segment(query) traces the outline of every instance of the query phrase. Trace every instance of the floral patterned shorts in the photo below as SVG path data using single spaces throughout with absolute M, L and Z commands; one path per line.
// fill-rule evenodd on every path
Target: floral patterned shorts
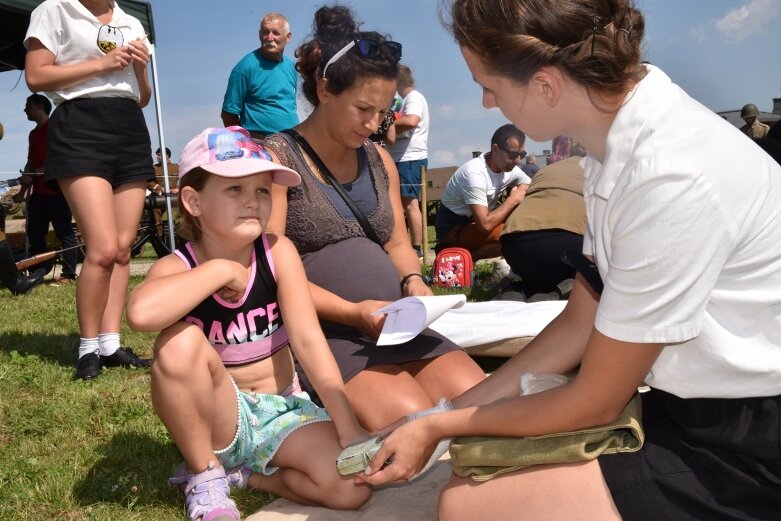
M 228 469 L 245 466 L 256 472 L 269 476 L 279 469 L 269 463 L 286 438 L 295 430 L 307 424 L 331 420 L 326 410 L 313 403 L 306 392 L 302 391 L 296 374 L 290 386 L 280 395 L 241 392 L 231 378 L 237 396 L 238 412 L 238 422 L 236 435 L 229 446 L 215 452 L 224 467 Z

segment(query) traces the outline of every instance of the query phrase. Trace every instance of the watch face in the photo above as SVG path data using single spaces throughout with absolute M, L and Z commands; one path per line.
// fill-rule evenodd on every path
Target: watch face
M 124 44 L 124 36 L 120 29 L 109 25 L 102 25 L 98 30 L 97 44 L 103 53 L 109 53 L 118 47 L 122 47 Z

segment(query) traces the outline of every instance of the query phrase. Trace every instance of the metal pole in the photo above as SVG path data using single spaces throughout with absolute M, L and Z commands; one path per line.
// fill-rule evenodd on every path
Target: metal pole
M 153 89 L 155 102 L 158 136 L 160 145 L 161 155 L 163 157 L 162 166 L 164 178 L 164 193 L 166 200 L 166 208 L 168 224 L 169 246 L 172 252 L 175 248 L 175 242 L 174 219 L 172 209 L 168 168 L 168 156 L 167 158 L 162 117 L 162 111 L 159 92 L 159 82 L 155 57 L 157 49 L 155 45 L 155 51 L 150 57 L 152 68 Z
M 421 187 L 422 219 L 422 247 L 423 265 L 428 264 L 428 233 L 427 226 L 428 228 L 427 219 L 427 190 L 426 169 L 422 163 L 420 167 Z

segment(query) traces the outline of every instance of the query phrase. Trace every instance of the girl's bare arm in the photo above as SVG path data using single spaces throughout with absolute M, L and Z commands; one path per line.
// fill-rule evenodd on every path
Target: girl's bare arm
M 342 446 L 346 446 L 367 437 L 366 433 L 359 425 L 346 396 L 342 377 L 318 322 L 317 314 L 309 290 L 309 286 L 297 251 L 287 238 L 280 236 L 268 236 L 275 267 L 278 291 L 277 296 L 284 322 L 287 329 L 291 347 L 302 367 L 322 401 L 334 421 Z
M 212 294 L 227 288 L 232 294 L 243 295 L 248 278 L 248 270 L 237 262 L 224 259 L 209 260 L 190 270 L 186 269 L 181 259 L 172 254 L 157 261 L 150 269 L 145 280 L 131 292 L 126 309 L 127 320 L 131 328 L 138 331 L 159 331 L 182 319 L 187 313 Z

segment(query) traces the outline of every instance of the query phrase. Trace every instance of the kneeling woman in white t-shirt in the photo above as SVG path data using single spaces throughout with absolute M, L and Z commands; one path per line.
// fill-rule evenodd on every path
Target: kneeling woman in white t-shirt
M 374 457 L 367 481 L 375 484 L 408 477 L 421 467 L 438 438 L 469 435 L 525 437 L 585 429 L 613 422 L 642 383 L 652 388 L 642 396 L 645 444 L 639 452 L 602 455 L 595 461 L 530 467 L 480 483 L 455 477 L 440 497 L 440 519 L 618 519 L 631 520 L 778 519 L 781 508 L 781 210 L 781 168 L 738 130 L 691 98 L 658 68 L 641 62 L 644 19 L 628 0 L 538 0 L 530 10 L 526 0 L 507 0 L 496 10 L 494 0 L 451 0 L 452 30 L 475 81 L 482 87 L 485 107 L 496 106 L 537 143 L 564 133 L 586 147 L 584 196 L 588 220 L 583 251 L 597 266 L 594 287 L 605 286 L 600 296 L 579 274 L 566 309 L 520 353 L 471 390 L 454 400 L 455 411 L 427 416 L 397 428 Z M 519 396 L 519 376 L 525 372 L 566 373 L 579 367 L 578 376 L 563 386 L 528 396 Z M 727 148 L 743 158 L 738 183 L 734 167 L 720 159 Z

